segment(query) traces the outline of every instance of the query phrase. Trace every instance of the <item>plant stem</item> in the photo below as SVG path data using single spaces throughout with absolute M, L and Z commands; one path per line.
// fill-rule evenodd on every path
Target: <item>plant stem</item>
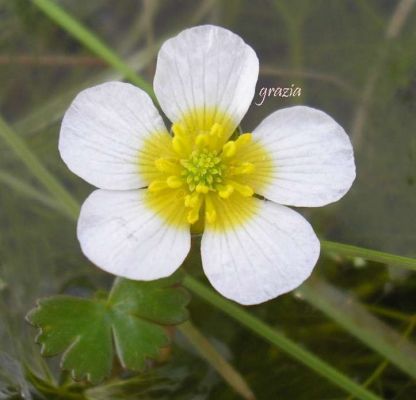
M 383 360 L 377 367 L 374 371 L 366 380 L 362 385 L 363 386 L 367 388 L 368 387 L 380 377 L 384 371 L 389 365 L 389 361 L 387 360 Z M 415 327 L 416 323 L 416 316 L 412 316 L 410 322 L 404 332 L 402 338 L 405 339 L 411 334 Z M 347 400 L 353 400 L 354 396 L 350 395 Z
M 228 363 L 209 341 L 204 336 L 191 322 L 188 321 L 178 326 L 178 329 L 195 348 L 200 354 L 223 378 L 230 386 L 246 400 L 254 400 L 255 396 L 246 382 L 236 369 L 232 365 Z
M 320 310 L 361 341 L 384 357 L 411 377 L 416 378 L 416 347 L 409 341 L 402 338 L 396 331 L 392 329 L 386 324 L 372 315 L 358 302 L 350 295 L 326 282 L 315 274 L 297 290 L 302 297 L 316 308 Z
M 370 392 L 350 379 L 342 373 L 331 366 L 327 363 L 286 337 L 279 331 L 270 327 L 250 314 L 241 307 L 221 297 L 201 283 L 188 275 L 183 281 L 184 286 L 210 304 L 219 309 L 262 338 L 281 349 L 295 359 L 308 367 L 346 391 L 361 399 L 376 400 L 382 400 L 377 396 Z
M 33 188 L 30 184 L 26 183 L 7 172 L 0 171 L 0 184 L 7 186 L 19 193 L 19 192 L 28 198 L 30 198 L 40 203 L 49 208 L 56 210 L 65 211 L 62 207 L 61 203 L 54 199 L 49 195 Z
M 371 103 L 371 99 L 375 90 L 377 87 L 377 83 L 382 76 L 383 69 L 389 54 L 394 45 L 394 41 L 399 35 L 415 4 L 415 0 L 400 0 L 397 4 L 387 25 L 385 32 L 384 39 L 380 44 L 374 64 L 370 66 L 368 76 L 362 91 L 362 96 L 359 102 L 353 119 L 351 131 L 351 138 L 353 143 L 357 148 L 361 145 L 363 138 L 363 134 L 367 118 L 369 114 Z
M 404 268 L 411 270 L 416 271 L 416 259 L 370 249 L 336 242 L 321 240 L 321 247 L 326 252 L 330 252 L 349 257 L 360 257 L 366 260 Z
M 404 321 L 406 322 L 413 319 L 414 317 L 410 315 L 403 312 L 397 311 L 393 309 L 390 309 L 372 304 L 370 305 L 366 305 L 367 310 L 368 310 L 374 313 L 388 318 L 400 321 Z
M 57 4 L 50 0 L 33 0 L 33 3 L 40 9 L 50 18 L 85 45 L 88 49 L 105 61 L 111 66 L 121 72 L 124 77 L 145 91 L 151 96 L 153 100 L 156 100 L 152 86 L 145 80 L 141 77 L 131 68 L 114 52 L 108 47 L 94 34 Z
M 54 197 L 63 205 L 65 214 L 72 216 L 78 214 L 79 206 L 78 202 L 67 190 L 45 167 L 37 157 L 20 137 L 15 133 L 0 115 L 0 136 L 13 151 L 17 156 L 27 167 L 31 172 L 43 185 L 50 193 Z

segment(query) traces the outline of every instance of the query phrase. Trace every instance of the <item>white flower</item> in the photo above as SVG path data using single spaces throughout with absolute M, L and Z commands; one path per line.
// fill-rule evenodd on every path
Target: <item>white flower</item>
M 225 29 L 214 26 L 199 26 L 182 32 L 164 43 L 158 56 L 154 88 L 162 109 L 172 123 L 173 136 L 167 131 L 163 121 L 148 95 L 142 90 L 127 83 L 109 82 L 85 90 L 76 97 L 64 117 L 60 134 L 59 149 L 63 159 L 72 171 L 99 189 L 92 193 L 82 206 L 78 224 L 78 237 L 84 254 L 99 267 L 113 274 L 136 280 L 151 280 L 169 276 L 181 265 L 190 249 L 191 231 L 203 231 L 201 246 L 203 268 L 212 285 L 223 295 L 242 304 L 260 303 L 296 288 L 309 276 L 319 256 L 320 243 L 309 223 L 299 214 L 286 206 L 320 206 L 336 201 L 348 191 L 355 177 L 353 150 L 349 138 L 341 127 L 325 113 L 308 107 L 300 106 L 283 109 L 271 114 L 251 133 L 232 136 L 252 101 L 258 76 L 258 60 L 254 51 L 240 37 Z

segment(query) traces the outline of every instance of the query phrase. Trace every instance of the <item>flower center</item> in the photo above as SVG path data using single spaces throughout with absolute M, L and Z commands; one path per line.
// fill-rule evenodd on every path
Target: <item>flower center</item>
M 202 129 L 193 129 L 181 124 L 172 124 L 173 136 L 169 144 L 170 150 L 160 157 L 155 159 L 148 189 L 150 201 L 154 209 L 158 209 L 160 213 L 164 214 L 163 207 L 171 207 L 170 203 L 181 202 L 186 214 L 186 219 L 189 224 L 194 224 L 198 221 L 213 224 L 217 220 L 222 209 L 231 207 L 226 205 L 232 203 L 234 207 L 243 202 L 243 199 L 254 195 L 253 184 L 258 181 L 252 178 L 256 167 L 251 160 L 264 159 L 264 153 L 252 140 L 252 135 L 248 133 L 242 134 L 235 140 L 226 141 L 230 133 L 220 124 L 214 123 L 210 126 L 206 126 Z
M 212 151 L 206 148 L 193 150 L 188 159 L 179 161 L 184 168 L 181 174 L 188 186 L 190 192 L 196 191 L 200 193 L 207 193 L 210 191 L 215 191 L 218 185 L 222 183 L 225 167 L 222 162 L 221 158 L 216 151 Z

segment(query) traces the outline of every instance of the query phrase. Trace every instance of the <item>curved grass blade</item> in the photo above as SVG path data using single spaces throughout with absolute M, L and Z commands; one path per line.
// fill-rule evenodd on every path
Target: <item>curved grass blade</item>
M 360 257 L 368 261 L 372 261 L 377 263 L 381 263 L 404 268 L 411 270 L 416 271 L 416 258 L 412 258 L 374 250 L 352 245 L 329 241 L 321 240 L 321 247 L 326 252 L 330 252 L 349 257 Z
M 11 128 L 0 115 L 0 136 L 12 150 L 16 155 L 27 167 L 31 172 L 43 185 L 50 193 L 54 197 L 60 201 L 64 208 L 65 213 L 71 216 L 78 215 L 79 209 L 79 203 L 67 190 L 45 167 L 38 158 L 26 144 Z
M 126 78 L 136 85 L 144 90 L 155 100 L 155 97 L 152 86 L 135 72 L 135 70 L 130 67 L 115 53 L 109 48 L 94 34 L 86 28 L 78 21 L 71 16 L 62 8 L 54 2 L 49 0 L 33 0 L 33 3 L 47 15 L 51 19 L 84 44 L 84 46 L 100 57 L 115 69 L 119 71 Z
M 404 372 L 416 379 L 416 349 L 414 345 L 384 323 L 370 313 L 352 296 L 348 295 L 341 290 L 334 287 L 320 278 L 316 277 L 312 277 L 297 290 L 305 300 L 320 310 L 368 346 L 396 365 Z
M 239 306 L 226 299 L 221 297 L 198 281 L 188 275 L 183 282 L 184 286 L 210 304 L 214 306 L 265 340 L 276 346 L 296 360 L 305 365 L 320 375 L 324 377 L 348 393 L 352 394 L 361 399 L 375 400 L 380 398 L 352 380 L 342 373 L 312 353 L 300 346 L 284 335 L 284 334 L 262 322 Z
M 202 358 L 203 358 L 217 371 L 230 386 L 246 400 L 255 400 L 255 396 L 246 382 L 240 374 L 234 368 L 231 364 L 229 364 L 215 348 L 202 334 L 190 321 L 186 321 L 186 322 L 178 326 L 179 330 L 186 338 L 198 351 Z

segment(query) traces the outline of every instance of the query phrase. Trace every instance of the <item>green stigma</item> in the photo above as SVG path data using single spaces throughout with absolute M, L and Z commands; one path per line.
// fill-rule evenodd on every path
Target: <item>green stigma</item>
M 182 175 L 185 179 L 190 191 L 192 192 L 196 190 L 202 193 L 206 193 L 210 190 L 215 190 L 216 185 L 220 184 L 223 180 L 224 167 L 222 164 L 222 159 L 218 156 L 217 152 L 205 148 L 203 149 L 199 149 L 192 151 L 188 159 L 179 161 L 184 168 Z

